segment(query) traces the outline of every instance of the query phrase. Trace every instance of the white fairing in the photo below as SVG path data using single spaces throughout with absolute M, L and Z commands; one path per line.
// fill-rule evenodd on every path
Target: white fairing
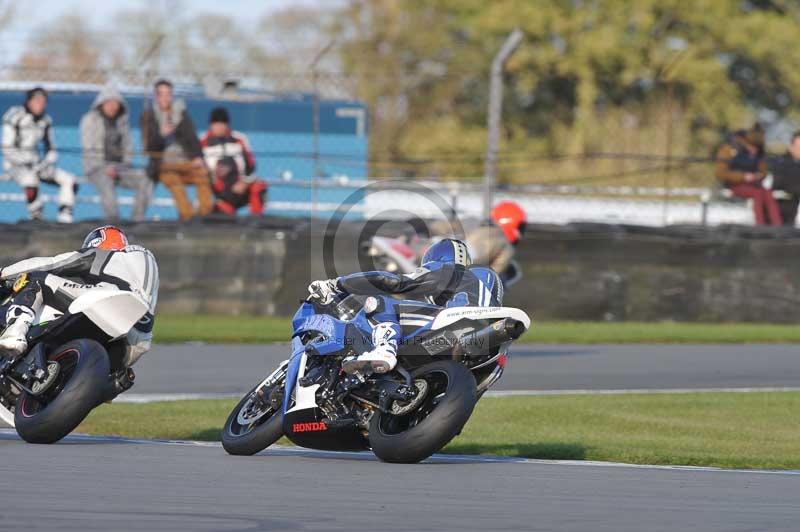
M 511 318 L 523 323 L 526 329 L 529 329 L 531 321 L 528 315 L 520 309 L 509 307 L 453 307 L 441 311 L 435 318 L 432 325 L 432 330 L 438 330 L 449 326 L 463 319 L 474 320 Z
M 114 339 L 126 335 L 141 318 L 148 312 L 149 306 L 146 301 L 132 292 L 120 290 L 115 287 L 98 287 L 87 292 L 73 301 L 68 310 L 71 314 L 83 313 L 104 332 Z
M 12 427 L 15 427 L 14 418 L 14 414 L 7 409 L 2 405 L 0 403 L 0 420 Z
M 64 314 L 52 307 L 45 305 L 37 317 L 35 323 L 44 323 L 52 321 L 62 316 Z
M 319 384 L 315 384 L 305 387 L 301 386 L 299 380 L 305 375 L 307 360 L 307 353 L 304 352 L 301 356 L 302 357 L 297 375 L 297 379 L 294 390 L 295 396 L 295 405 L 286 413 L 301 410 L 317 407 L 316 398 L 316 392 L 320 385 Z

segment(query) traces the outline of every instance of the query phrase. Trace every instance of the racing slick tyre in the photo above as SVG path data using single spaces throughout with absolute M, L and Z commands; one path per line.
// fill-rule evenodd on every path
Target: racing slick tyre
M 416 386 L 423 396 L 419 405 L 409 412 L 405 412 L 402 403 L 395 402 L 392 407 L 393 414 L 376 412 L 370 421 L 369 441 L 375 455 L 383 461 L 398 463 L 415 463 L 423 460 L 441 449 L 460 432 L 470 417 L 477 401 L 476 382 L 469 369 L 454 360 L 432 362 L 411 372 Z
M 57 442 L 75 429 L 96 406 L 102 402 L 109 384 L 110 374 L 110 362 L 105 348 L 98 342 L 88 339 L 82 339 L 69 342 L 52 351 L 46 360 L 58 362 L 58 372 L 52 384 L 37 396 L 24 391 L 20 395 L 15 410 L 15 427 L 19 435 L 27 442 L 45 444 Z
M 229 416 L 222 431 L 222 446 L 229 454 L 249 456 L 257 453 L 273 444 L 283 436 L 282 417 L 282 395 L 283 383 L 279 383 L 278 390 L 274 387 L 261 397 L 256 394 L 258 387 L 254 388 L 238 403 Z

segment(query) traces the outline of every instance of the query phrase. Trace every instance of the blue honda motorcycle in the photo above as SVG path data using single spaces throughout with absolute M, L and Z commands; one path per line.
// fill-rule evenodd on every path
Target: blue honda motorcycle
M 270 446 L 284 435 L 295 444 L 314 449 L 347 451 L 371 449 L 379 459 L 389 462 L 412 463 L 421 461 L 441 449 L 460 432 L 469 419 L 478 399 L 503 374 L 509 346 L 530 327 L 530 318 L 520 309 L 500 306 L 498 301 L 487 301 L 487 306 L 456 306 L 444 308 L 417 301 L 400 301 L 387 297 L 344 295 L 325 305 L 309 300 L 303 302 L 293 318 L 291 356 L 244 397 L 230 414 L 223 429 L 222 442 L 226 452 L 235 455 L 252 455 Z M 372 315 L 384 305 L 392 305 L 397 309 L 403 333 L 396 369 L 386 374 L 346 374 L 341 369 L 343 359 L 371 350 Z M 485 280 L 494 282 L 497 275 L 486 268 Z

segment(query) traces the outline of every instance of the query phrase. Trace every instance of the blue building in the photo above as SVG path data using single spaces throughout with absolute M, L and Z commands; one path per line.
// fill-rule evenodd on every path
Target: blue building
M 315 150 L 313 96 L 306 94 L 285 94 L 274 96 L 259 94 L 243 94 L 231 100 L 209 98 L 196 88 L 176 88 L 176 96 L 185 99 L 199 136 L 205 131 L 210 110 L 218 106 L 227 107 L 234 128 L 248 136 L 257 161 L 256 174 L 271 183 L 267 212 L 285 216 L 309 216 L 312 211 L 312 200 L 316 199 L 316 215 L 327 216 L 342 202 L 359 202 L 362 198 L 356 185 L 367 177 L 368 138 L 367 133 L 367 109 L 363 103 L 345 100 L 319 100 L 319 150 Z M 54 121 L 55 140 L 59 153 L 59 166 L 82 177 L 79 122 L 101 87 L 88 85 L 43 84 L 50 92 L 48 111 Z M 28 218 L 23 192 L 13 181 L 1 180 L 0 185 L 0 222 L 13 222 Z M 141 151 L 139 120 L 143 107 L 152 103 L 150 90 L 122 87 L 127 102 L 136 151 Z M 82 178 L 75 211 L 76 220 L 101 219 L 103 215 L 94 187 Z M 146 217 L 153 219 L 177 219 L 177 214 L 171 202 L 171 194 L 159 184 Z M 0 114 L 10 106 L 24 103 L 24 91 L 34 84 L 12 85 L 0 86 Z M 123 219 L 129 217 L 132 209 L 132 192 L 118 188 Z M 55 219 L 56 205 L 50 200 L 45 207 L 45 219 Z M 316 167 L 319 171 L 317 182 L 321 185 L 315 196 L 311 186 Z M 41 193 L 54 197 L 57 188 L 43 184 Z M 137 166 L 145 167 L 146 159 L 138 155 L 134 161 Z

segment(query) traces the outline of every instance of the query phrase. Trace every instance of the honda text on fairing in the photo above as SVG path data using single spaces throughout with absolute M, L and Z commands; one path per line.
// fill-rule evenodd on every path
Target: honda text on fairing
M 477 279 L 475 305 L 463 305 L 468 300 L 456 297 L 446 307 L 417 300 L 342 292 L 326 302 L 312 296 L 303 302 L 293 318 L 292 356 L 247 394 L 232 411 L 222 432 L 223 447 L 231 454 L 253 455 L 285 436 L 300 446 L 330 450 L 372 450 L 378 458 L 391 462 L 419 462 L 442 448 L 464 428 L 478 399 L 503 374 L 509 345 L 530 327 L 530 319 L 521 309 L 502 307 L 502 286 L 494 270 L 474 266 L 468 269 L 471 281 Z M 356 371 L 345 372 L 342 368 L 377 350 L 375 332 L 381 329 L 378 316 L 388 308 L 395 310 L 403 333 L 397 347 L 397 363 L 372 372 L 356 364 Z
M 130 366 L 150 348 L 158 288 L 158 269 L 153 255 L 145 248 L 128 244 L 125 234 L 114 226 L 104 226 L 90 233 L 80 250 L 51 257 L 37 257 L 0 269 L 0 286 L 5 300 L 0 307 L 6 326 L 0 338 L 0 419 L 13 426 L 24 440 L 33 443 L 52 443 L 61 439 L 77 427 L 93 408 L 133 386 L 134 374 Z

